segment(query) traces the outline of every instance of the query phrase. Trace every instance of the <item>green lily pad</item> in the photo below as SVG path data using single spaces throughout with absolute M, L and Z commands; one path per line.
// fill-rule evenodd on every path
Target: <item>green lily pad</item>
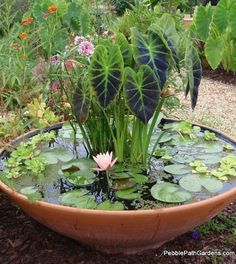
M 200 192 L 202 188 L 202 186 L 199 180 L 199 177 L 196 175 L 189 175 L 182 177 L 179 182 L 179 185 L 184 189 L 191 192 Z
M 32 186 L 28 187 L 21 188 L 20 193 L 24 195 L 31 201 L 41 200 L 42 198 L 42 196 L 40 192 Z
M 142 174 L 134 173 L 130 172 L 129 174 L 131 175 L 137 184 L 143 184 L 147 182 L 148 181 L 148 177 Z
M 203 163 L 208 164 L 216 164 L 220 162 L 221 157 L 219 155 L 215 154 L 216 155 L 200 155 L 196 158 L 202 161 Z
M 172 157 L 172 160 L 175 162 L 183 164 L 187 164 L 191 163 L 194 159 L 195 158 L 189 155 L 176 155 Z
M 127 179 L 131 177 L 127 172 L 115 172 L 113 173 L 109 176 L 113 179 Z
M 45 152 L 43 152 L 39 155 L 44 158 L 45 162 L 48 164 L 56 164 L 59 160 L 63 162 L 67 162 L 71 160 L 74 156 L 72 152 L 71 151 L 64 148 L 55 148 Z
M 160 136 L 162 137 L 161 138 L 159 139 L 159 143 L 164 143 L 169 141 L 172 140 L 173 135 L 169 133 L 166 133 L 162 135 L 162 136 L 161 135 L 162 133 L 163 132 L 159 132 L 154 134 L 153 135 L 151 138 L 151 143 L 153 143 L 154 145 Z
M 82 159 L 75 159 L 71 160 L 64 164 L 63 165 L 61 169 L 64 171 L 69 171 L 74 168 L 78 168 L 78 170 L 86 170 L 97 167 L 96 161 L 95 163 L 92 159 L 84 158 L 80 158 Z
M 137 190 L 133 188 L 129 188 L 131 189 L 121 190 L 116 192 L 116 197 L 120 199 L 129 200 L 134 200 L 140 198 L 140 193 L 136 192 Z
M 128 189 L 136 185 L 136 181 L 134 179 L 130 178 L 128 179 L 118 179 L 114 180 L 113 179 L 112 188 L 116 190 L 121 190 Z
M 184 145 L 191 145 L 195 143 L 195 141 L 187 136 L 185 135 L 181 135 L 177 134 L 172 136 L 173 138 L 172 142 L 171 140 L 171 145 L 177 145 L 175 146 Z
M 61 195 L 59 200 L 62 205 L 63 205 L 80 208 L 93 209 L 96 207 L 96 203 L 94 198 L 92 195 L 88 195 L 88 191 L 86 190 L 74 190 L 65 193 Z
M 202 144 L 199 145 L 199 147 L 203 148 L 203 152 L 208 153 L 216 153 L 221 152 L 223 151 L 223 147 L 222 145 L 218 143 L 213 141 L 214 142 L 206 142 Z
M 113 203 L 108 200 L 106 201 L 105 201 L 99 204 L 96 209 L 98 210 L 102 210 L 115 211 L 124 210 L 124 205 L 120 202 L 117 201 Z
M 163 202 L 172 203 L 181 203 L 191 199 L 191 194 L 188 192 L 181 190 L 181 189 L 178 185 L 170 183 L 163 183 L 161 184 L 155 184 L 151 189 L 151 194 L 155 199 Z
M 68 176 L 67 175 L 67 180 L 73 184 L 76 185 L 80 186 L 81 185 L 88 185 L 92 184 L 95 180 L 96 178 L 96 174 L 88 170 L 81 170 L 73 173 Z
M 180 164 L 175 164 L 171 165 L 168 165 L 164 167 L 164 171 L 171 174 L 176 175 L 181 175 L 191 172 L 191 168 L 188 167 L 188 166 Z
M 220 191 L 223 187 L 223 183 L 219 180 L 215 179 L 214 177 L 206 176 L 199 176 L 199 178 L 201 185 L 205 188 L 210 192 L 216 192 Z
M 190 175 L 186 176 L 185 176 L 180 179 L 179 183 L 181 187 L 188 191 L 195 192 L 200 192 L 202 189 L 202 187 L 206 188 L 209 192 L 216 192 L 220 191 L 223 187 L 223 186 L 222 182 L 218 180 L 213 177 L 208 176 Z

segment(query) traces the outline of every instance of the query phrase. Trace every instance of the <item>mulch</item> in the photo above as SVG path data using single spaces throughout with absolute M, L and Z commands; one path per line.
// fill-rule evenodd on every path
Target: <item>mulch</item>
M 204 68 L 203 71 L 203 77 L 206 77 L 213 80 L 221 82 L 227 84 L 235 86 L 236 89 L 236 73 L 224 71 L 223 69 L 219 67 L 215 70 L 213 70 L 209 68 Z
M 200 250 L 206 252 L 210 250 L 221 251 L 225 250 L 230 251 L 236 251 L 234 247 L 235 243 L 229 243 L 227 239 L 227 232 L 223 234 L 211 234 L 193 240 L 191 231 L 166 244 L 157 250 L 150 250 L 138 255 L 109 255 L 98 252 L 88 247 L 82 246 L 77 242 L 56 233 L 48 229 L 29 217 L 20 209 L 15 206 L 4 194 L 0 192 L 0 264 L 52 264 L 56 263 L 65 264 L 75 263 L 84 264 L 97 263 L 108 264 L 122 264 L 129 263 L 136 264 L 140 263 L 145 264 L 163 263 L 167 264 L 184 263 L 194 263 L 198 264 L 207 263 L 222 263 L 227 264 L 236 263 L 236 257 L 229 257 L 213 259 L 208 256 L 168 256 L 164 254 L 164 250 L 171 251 L 196 251 Z M 230 215 L 236 213 L 236 203 L 234 203 L 223 211 L 225 215 Z

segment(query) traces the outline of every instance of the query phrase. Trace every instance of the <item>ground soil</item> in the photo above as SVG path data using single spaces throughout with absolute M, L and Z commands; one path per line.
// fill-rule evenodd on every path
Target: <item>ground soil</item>
M 87 264 L 94 263 L 101 264 L 111 263 L 115 264 L 132 263 L 136 264 L 139 263 L 145 264 L 152 263 L 168 264 L 183 263 L 188 263 L 192 262 L 197 264 L 208 263 L 219 263 L 230 264 L 236 262 L 236 256 L 227 257 L 223 258 L 219 257 L 215 258 L 206 256 L 168 256 L 164 254 L 165 250 L 170 251 L 196 251 L 200 250 L 205 252 L 209 251 L 236 251 L 235 245 L 235 241 L 230 240 L 228 236 L 229 232 L 208 234 L 197 239 L 192 239 L 192 232 L 187 233 L 166 244 L 157 250 L 151 250 L 139 255 L 131 255 L 127 256 L 121 255 L 107 255 L 81 245 L 77 242 L 73 240 L 60 235 L 48 229 L 35 221 L 14 205 L 4 194 L 0 192 L 0 264 L 37 264 L 76 263 Z M 229 216 L 236 213 L 236 202 L 225 210 L 224 214 Z
M 213 80 L 218 81 L 223 83 L 228 84 L 235 86 L 235 90 L 236 88 L 236 73 L 231 72 L 227 72 L 219 68 L 215 70 L 214 71 L 208 68 L 205 68 L 203 71 L 203 77 L 206 77 Z

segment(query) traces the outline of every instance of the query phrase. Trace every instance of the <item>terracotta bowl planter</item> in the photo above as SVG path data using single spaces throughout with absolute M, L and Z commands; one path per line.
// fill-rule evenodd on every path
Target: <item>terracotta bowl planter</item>
M 166 242 L 186 232 L 212 218 L 236 199 L 236 188 L 209 199 L 194 203 L 175 207 L 149 210 L 127 211 L 106 211 L 72 208 L 48 203 L 40 201 L 33 203 L 29 202 L 26 197 L 12 190 L 4 184 L 0 182 L 0 189 L 7 194 L 10 199 L 29 215 L 42 224 L 59 233 L 77 240 L 82 244 L 88 245 L 98 250 L 109 253 L 124 253 L 129 254 L 141 252 L 147 249 L 157 248 Z M 221 135 L 225 139 L 235 145 L 236 141 L 225 136 Z M 12 143 L 15 144 L 27 137 L 23 136 Z M 32 132 L 26 135 L 28 137 L 36 134 L 38 132 Z M 4 150 L 0 151 L 0 157 Z

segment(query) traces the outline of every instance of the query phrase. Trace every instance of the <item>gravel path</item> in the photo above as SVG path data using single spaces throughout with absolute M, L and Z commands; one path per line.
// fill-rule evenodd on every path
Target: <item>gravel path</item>
M 180 97 L 183 106 L 173 113 L 170 117 L 175 117 L 186 120 L 203 124 L 219 130 L 231 136 L 236 138 L 236 85 L 225 84 L 221 82 L 203 78 L 200 86 L 198 103 L 194 111 L 191 110 L 189 97 L 187 101 L 182 94 Z

